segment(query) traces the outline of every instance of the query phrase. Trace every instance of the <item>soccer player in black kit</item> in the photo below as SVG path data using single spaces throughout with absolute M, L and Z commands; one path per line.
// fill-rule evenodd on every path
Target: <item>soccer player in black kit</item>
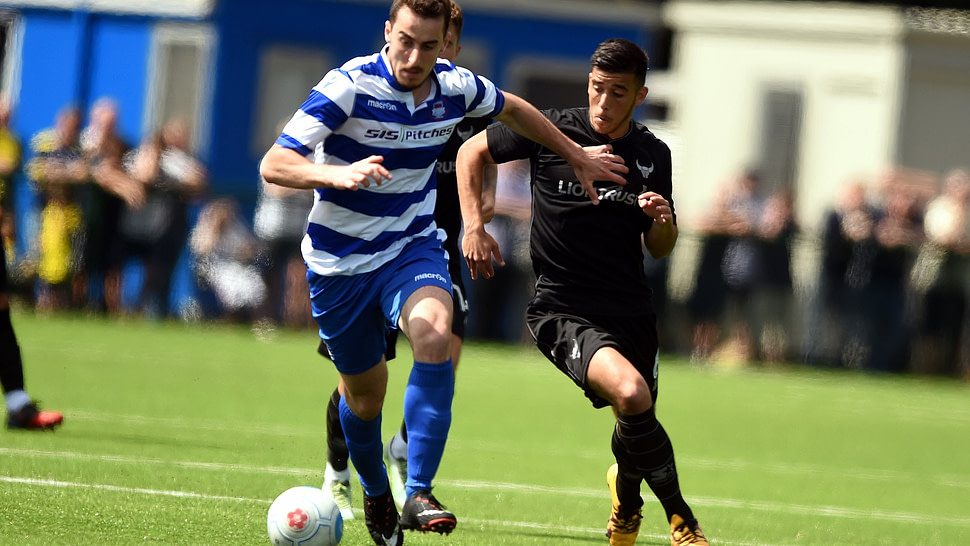
M 614 165 L 614 171 L 625 175 L 626 183 L 581 184 L 569 165 L 556 154 L 497 123 L 465 143 L 458 154 L 459 193 L 465 229 L 463 251 L 473 279 L 493 276 L 493 263 L 504 264 L 495 240 L 484 229 L 481 207 L 482 173 L 485 165 L 529 158 L 531 164 L 532 202 L 531 256 L 537 280 L 535 293 L 526 310 L 526 321 L 540 351 L 582 390 L 595 408 L 611 406 L 616 416 L 611 448 L 617 461 L 606 473 L 613 504 L 606 531 L 612 545 L 634 545 L 642 518 L 641 481 L 645 481 L 663 505 L 669 523 L 672 545 L 709 545 L 699 525 L 681 493 L 670 439 L 655 415 L 659 354 L 656 320 L 643 267 L 643 247 L 656 259 L 670 254 L 678 235 L 672 195 L 670 149 L 644 126 L 633 121 L 634 110 L 646 99 L 647 55 L 639 46 L 625 39 L 610 39 L 600 44 L 592 56 L 588 85 L 588 107 L 544 111 L 545 115 L 568 136 L 585 147 L 588 153 Z

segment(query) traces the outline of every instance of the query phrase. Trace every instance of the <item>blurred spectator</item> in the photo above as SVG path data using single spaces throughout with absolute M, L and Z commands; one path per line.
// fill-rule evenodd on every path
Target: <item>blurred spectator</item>
M 46 194 L 47 201 L 41 213 L 40 248 L 40 257 L 38 265 L 38 280 L 37 309 L 43 311 L 54 311 L 69 308 L 72 302 L 72 294 L 77 295 L 72 288 L 72 281 L 77 273 L 77 266 L 81 263 L 80 252 L 83 245 L 82 238 L 83 230 L 82 213 L 80 207 L 71 199 L 70 186 L 55 183 L 48 186 Z
M 11 201 L 12 179 L 21 166 L 23 156 L 21 143 L 19 137 L 13 133 L 9 126 L 11 113 L 9 101 L 5 98 L 0 98 L 0 220 L 11 211 Z
M 760 179 L 757 172 L 748 169 L 736 180 L 727 200 L 721 218 L 730 237 L 722 263 L 722 272 L 728 289 L 725 319 L 729 337 L 718 350 L 715 359 L 734 362 L 751 360 L 755 355 L 751 325 L 756 323 L 752 301 L 752 295 L 760 266 L 758 259 L 757 235 L 763 204 L 759 194 Z
M 759 181 L 756 171 L 746 171 L 719 191 L 715 198 L 714 207 L 698 227 L 703 240 L 694 291 L 688 303 L 693 329 L 692 360 L 718 359 L 735 363 L 750 360 L 754 355 L 749 324 L 753 321 L 750 295 L 758 272 L 756 236 L 762 205 L 757 193 Z M 726 327 L 728 338 L 721 344 L 722 330 Z
M 835 206 L 826 214 L 822 230 L 821 245 L 821 265 L 816 293 L 811 304 L 805 335 L 805 358 L 809 363 L 827 366 L 841 366 L 845 364 L 843 352 L 848 340 L 847 332 L 851 330 L 849 322 L 849 286 L 863 283 L 863 279 L 857 278 L 862 272 L 857 262 L 853 269 L 853 278 L 849 276 L 850 263 L 854 263 L 854 256 L 857 250 L 861 254 L 855 257 L 856 263 L 865 252 L 878 211 L 868 203 L 865 183 L 860 180 L 851 180 L 844 186 L 837 197 Z
M 696 228 L 700 239 L 700 247 L 693 291 L 691 292 L 686 305 L 692 332 L 690 357 L 693 362 L 704 362 L 710 357 L 719 341 L 721 333 L 721 323 L 726 303 L 727 286 L 721 269 L 730 236 L 719 221 L 720 217 L 716 213 L 705 216 Z M 716 197 L 715 210 L 722 210 L 727 191 L 721 191 Z
M 82 211 L 86 235 L 83 253 L 82 271 L 87 287 L 86 305 L 89 311 L 116 313 L 121 311 L 120 275 L 123 265 L 117 252 L 118 240 L 117 227 L 123 207 L 141 207 L 145 201 L 145 190 L 127 174 L 123 163 L 125 155 L 131 147 L 118 133 L 118 108 L 114 100 L 109 98 L 100 98 L 91 106 L 88 126 L 84 130 L 81 137 L 81 143 L 90 171 L 91 184 L 80 185 L 77 197 Z
M 775 192 L 766 199 L 757 229 L 757 251 L 758 273 L 752 297 L 754 301 L 754 330 L 758 358 L 767 362 L 778 362 L 788 359 L 794 335 L 795 300 L 791 269 L 792 251 L 798 231 L 793 209 L 793 197 L 790 190 L 784 189 Z
M 9 294 L 21 295 L 31 275 L 25 275 L 20 254 L 17 246 L 12 193 L 14 177 L 22 168 L 23 152 L 21 140 L 10 128 L 11 108 L 8 100 L 3 96 L 0 100 L 0 236 L 3 240 L 5 252 L 3 257 L 8 275 L 7 288 Z
M 312 190 L 301 190 L 259 181 L 259 193 L 254 218 L 254 233 L 262 242 L 267 250 L 269 262 L 265 269 L 265 281 L 268 292 L 262 316 L 278 324 L 296 327 L 311 327 L 312 317 L 307 293 L 309 289 L 300 244 L 306 232 L 308 214 L 314 199 Z
M 237 203 L 231 198 L 223 197 L 214 200 L 203 207 L 196 225 L 191 232 L 190 247 L 193 254 L 195 271 L 201 288 L 213 290 L 221 311 L 225 317 L 235 322 L 253 321 L 268 295 L 261 272 L 257 267 L 260 252 L 259 241 L 242 220 Z
M 883 211 L 876 219 L 868 237 L 862 240 L 854 253 L 847 274 L 849 286 L 849 305 L 853 315 L 850 345 L 848 349 L 849 365 L 874 371 L 902 372 L 907 370 L 911 347 L 912 329 L 909 276 L 916 252 L 923 238 L 921 194 L 895 174 L 891 174 L 882 184 Z
M 192 200 L 202 195 L 207 187 L 206 169 L 191 153 L 188 138 L 188 127 L 182 119 L 174 119 L 167 122 L 160 130 L 149 135 L 142 144 L 128 155 L 125 162 L 133 179 L 145 190 L 145 200 L 140 206 L 125 206 L 120 218 L 119 231 L 121 260 L 139 259 L 144 266 L 145 276 L 133 305 L 146 316 L 164 318 L 170 315 L 169 301 L 174 271 L 185 246 L 188 233 L 188 207 Z
M 912 274 L 913 287 L 921 295 L 916 314 L 917 335 L 912 363 L 912 371 L 953 376 L 963 369 L 962 361 L 968 357 L 964 336 L 967 320 L 968 281 L 970 281 L 970 189 L 970 177 L 964 170 L 955 169 L 945 176 L 940 194 L 927 205 L 924 221 L 925 241 L 921 247 Z
M 466 281 L 469 293 L 468 337 L 513 343 L 531 343 L 531 336 L 526 328 L 523 310 L 532 295 L 535 280 L 529 252 L 529 238 L 531 215 L 530 165 L 528 160 L 519 160 L 498 165 L 495 199 L 494 216 L 484 229 L 498 241 L 505 263 L 505 267 L 495 267 L 495 276 L 487 281 Z
M 83 301 L 84 287 L 76 275 L 82 266 L 80 261 L 85 233 L 80 210 L 74 196 L 80 186 L 88 182 L 88 170 L 80 141 L 82 119 L 80 110 L 73 106 L 67 106 L 57 113 L 55 127 L 40 131 L 31 138 L 31 147 L 34 157 L 28 162 L 27 172 L 39 196 L 41 209 L 37 235 L 32 238 L 35 242 L 29 251 L 31 259 L 37 264 L 38 288 L 38 307 L 43 310 L 52 310 Z

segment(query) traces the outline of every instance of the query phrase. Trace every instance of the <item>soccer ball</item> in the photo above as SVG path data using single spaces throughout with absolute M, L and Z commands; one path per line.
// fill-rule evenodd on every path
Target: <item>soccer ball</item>
M 333 499 L 319 488 L 308 486 L 295 486 L 281 493 L 270 506 L 267 518 L 267 529 L 272 544 L 276 546 L 334 546 L 340 543 L 343 532 L 343 520 L 339 509 Z

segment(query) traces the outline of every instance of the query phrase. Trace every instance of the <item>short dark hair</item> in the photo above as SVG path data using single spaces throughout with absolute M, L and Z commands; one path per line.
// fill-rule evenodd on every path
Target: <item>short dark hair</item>
M 610 73 L 633 74 L 640 83 L 644 86 L 647 71 L 649 66 L 649 59 L 647 53 L 639 46 L 630 40 L 619 38 L 612 38 L 601 43 L 590 58 L 591 67 Z
M 389 21 L 393 24 L 395 21 L 398 13 L 402 7 L 407 7 L 416 15 L 422 18 L 433 19 L 439 18 L 443 20 L 443 35 L 447 33 L 448 26 L 451 20 L 452 8 L 452 4 L 451 0 L 393 0 L 390 10 L 389 17 Z
M 455 36 L 455 40 L 457 43 L 460 39 L 463 28 L 463 13 L 461 8 L 457 2 L 452 1 L 451 4 L 450 26 L 453 30 Z

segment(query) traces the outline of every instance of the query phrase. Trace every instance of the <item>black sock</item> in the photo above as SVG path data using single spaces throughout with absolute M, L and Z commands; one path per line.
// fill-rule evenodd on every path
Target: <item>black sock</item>
M 0 383 L 4 393 L 24 389 L 24 377 L 20 349 L 12 326 L 9 308 L 0 311 Z
M 399 434 L 402 440 L 403 440 L 406 444 L 408 440 L 406 424 L 404 420 L 402 418 L 402 423 L 399 432 Z
M 692 512 L 680 492 L 672 445 L 666 432 L 657 419 L 653 408 L 639 415 L 619 415 L 612 439 L 613 451 L 619 465 L 618 492 L 628 496 L 633 496 L 629 491 L 631 483 L 636 483 L 637 494 L 639 497 L 639 479 L 645 480 L 664 508 L 669 522 L 672 515 L 677 514 L 686 520 L 693 519 Z M 624 504 L 624 497 L 620 496 L 620 502 Z
M 349 454 L 343 430 L 340 422 L 339 413 L 340 394 L 338 389 L 334 389 L 327 406 L 327 459 L 333 469 L 339 472 L 348 469 L 348 464 Z

